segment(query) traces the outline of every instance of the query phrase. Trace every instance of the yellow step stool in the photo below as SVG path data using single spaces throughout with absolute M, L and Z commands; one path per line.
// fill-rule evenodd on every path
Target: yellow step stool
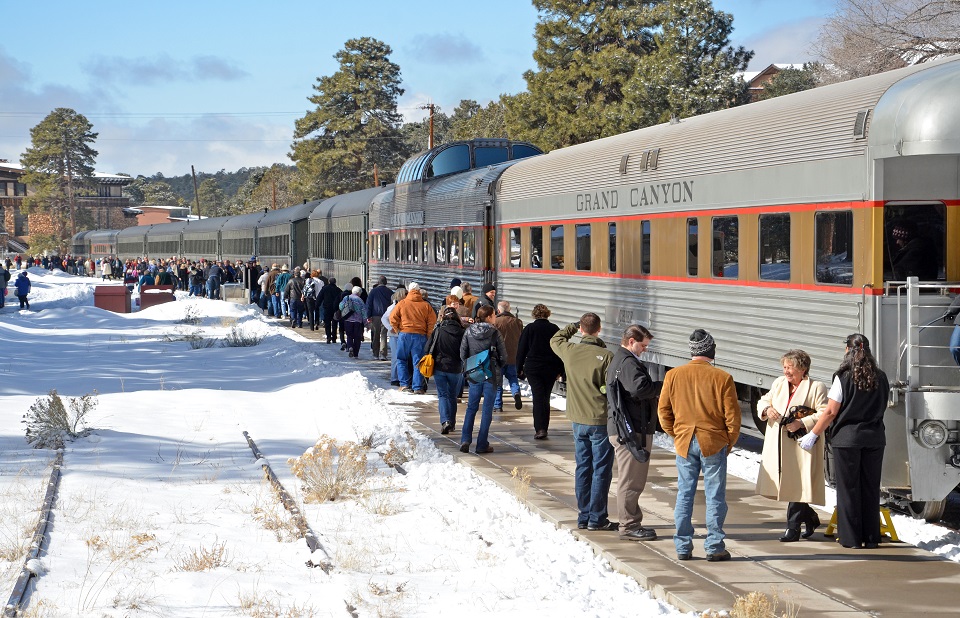
M 880 528 L 881 536 L 887 536 L 894 542 L 900 542 L 893 523 L 889 508 L 885 507 L 880 507 L 880 515 L 881 523 Z M 835 507 L 828 525 L 824 533 L 827 536 L 833 536 L 837 526 L 837 508 Z

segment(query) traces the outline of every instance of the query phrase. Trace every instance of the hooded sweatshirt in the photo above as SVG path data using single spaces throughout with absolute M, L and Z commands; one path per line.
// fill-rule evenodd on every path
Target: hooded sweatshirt
M 460 346 L 460 359 L 465 362 L 468 358 L 485 350 L 491 350 L 491 366 L 494 374 L 490 380 L 495 386 L 502 384 L 502 368 L 505 364 L 506 358 L 505 342 L 501 333 L 491 324 L 484 322 L 479 322 L 471 325 L 467 328 Z

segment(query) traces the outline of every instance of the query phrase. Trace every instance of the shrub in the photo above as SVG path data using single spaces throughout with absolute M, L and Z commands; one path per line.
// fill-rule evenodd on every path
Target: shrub
M 29 408 L 22 421 L 26 426 L 26 441 L 36 448 L 61 448 L 63 443 L 85 435 L 88 431 L 85 427 L 87 414 L 97 406 L 96 394 L 87 394 L 77 398 L 69 398 L 66 406 L 54 388 L 46 398 L 40 398 Z
M 342 496 L 361 495 L 369 476 L 367 465 L 368 449 L 354 442 L 339 443 L 328 435 L 322 435 L 315 445 L 306 450 L 300 457 L 288 459 L 288 463 L 294 475 L 302 482 L 306 502 L 320 502 L 337 499 Z
M 199 325 L 202 321 L 202 316 L 200 308 L 198 304 L 194 302 L 192 302 L 185 305 L 184 310 L 184 317 L 178 322 L 182 324 L 193 325 Z
M 196 572 L 206 571 L 225 566 L 229 566 L 232 560 L 226 550 L 226 546 L 225 542 L 216 542 L 209 548 L 202 545 L 192 553 L 180 557 L 175 560 L 175 569 L 179 571 Z
M 250 347 L 255 346 L 261 343 L 265 336 L 264 334 L 251 332 L 247 330 L 241 325 L 234 325 L 224 339 L 224 345 L 227 347 Z

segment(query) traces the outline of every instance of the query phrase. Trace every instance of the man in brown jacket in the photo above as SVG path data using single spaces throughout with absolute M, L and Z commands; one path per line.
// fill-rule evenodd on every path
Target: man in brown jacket
M 732 376 L 711 364 L 715 357 L 716 346 L 711 334 L 698 328 L 690 335 L 689 344 L 692 357 L 690 363 L 673 369 L 666 374 L 659 402 L 658 413 L 662 429 L 674 439 L 678 477 L 678 492 L 675 509 L 676 534 L 674 538 L 678 559 L 689 560 L 692 556 L 694 528 L 691 522 L 694 498 L 701 469 L 704 477 L 707 534 L 705 545 L 707 561 L 726 561 L 732 557 L 725 548 L 723 525 L 727 511 L 725 496 L 727 465 L 727 456 L 739 437 L 741 413 Z
M 510 313 L 511 307 L 509 301 L 503 300 L 498 303 L 498 311 L 494 326 L 503 336 L 506 347 L 506 364 L 503 368 L 503 377 L 507 379 L 515 404 L 515 409 L 522 409 L 522 404 L 516 362 L 520 336 L 523 329 L 522 321 Z M 494 414 L 502 413 L 503 401 L 502 383 L 498 385 L 494 406 Z
M 398 334 L 397 344 L 398 378 L 401 384 L 399 391 L 422 394 L 426 392 L 425 378 L 416 367 L 424 353 L 428 336 L 432 333 L 437 320 L 436 313 L 429 303 L 424 300 L 419 286 L 415 281 L 408 285 L 406 298 L 397 303 L 390 315 L 390 324 Z

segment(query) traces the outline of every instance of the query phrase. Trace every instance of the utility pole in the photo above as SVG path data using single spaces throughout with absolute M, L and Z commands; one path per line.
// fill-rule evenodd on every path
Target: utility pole
M 432 149 L 434 146 L 434 118 L 435 104 L 429 103 L 419 107 L 419 109 L 424 109 L 429 110 L 429 130 L 428 149 Z
M 198 189 L 197 180 L 195 170 L 193 165 L 191 165 L 191 170 L 195 192 L 195 198 L 197 209 L 197 214 L 198 220 L 201 216 L 200 205 Z
M 376 187 L 380 187 L 379 183 L 378 170 L 377 164 L 375 162 L 373 171 L 374 173 L 374 186 Z

